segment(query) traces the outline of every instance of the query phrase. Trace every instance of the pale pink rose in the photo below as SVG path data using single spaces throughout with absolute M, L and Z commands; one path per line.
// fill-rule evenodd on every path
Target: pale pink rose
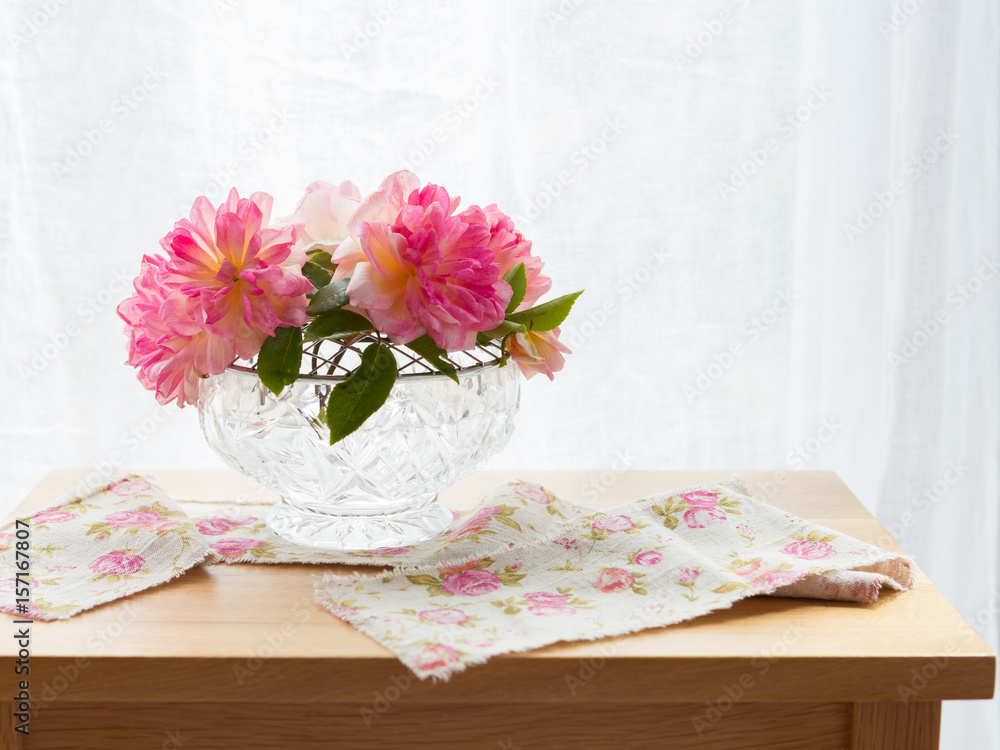
M 563 369 L 565 362 L 565 355 L 572 351 L 558 340 L 560 330 L 558 327 L 548 331 L 531 331 L 514 333 L 506 338 L 506 346 L 511 358 L 517 365 L 527 380 L 538 374 L 543 374 L 553 381 L 555 373 Z
M 757 534 L 755 530 L 752 526 L 742 523 L 735 526 L 737 532 L 744 536 L 752 538 Z
M 446 593 L 459 596 L 481 596 L 489 594 L 501 587 L 500 579 L 488 570 L 475 568 L 443 578 L 441 589 Z
M 454 625 L 464 623 L 470 619 L 468 615 L 459 609 L 449 608 L 450 609 L 430 610 L 419 612 L 418 615 L 421 619 L 439 624 Z
M 111 513 L 103 519 L 108 525 L 120 528 L 139 528 L 151 526 L 164 520 L 158 513 L 151 511 L 128 510 Z
M 514 228 L 512 220 L 497 208 L 494 203 L 482 209 L 490 229 L 489 247 L 494 253 L 495 259 L 500 265 L 501 275 L 520 264 L 524 263 L 527 285 L 524 298 L 517 308 L 518 311 L 533 307 L 543 294 L 551 288 L 552 282 L 550 278 L 540 273 L 544 263 L 536 256 L 531 255 L 531 241 L 524 239 L 520 232 Z
M 120 496 L 128 496 L 151 489 L 151 484 L 144 480 L 136 480 L 127 478 L 111 484 L 106 488 L 113 493 Z
M 453 538 L 479 533 L 488 527 L 492 518 L 499 513 L 499 507 L 493 506 L 489 506 L 480 509 L 467 518 L 460 526 L 449 532 L 449 536 Z
M 606 569 L 601 571 L 593 585 L 593 587 L 605 593 L 612 593 L 626 590 L 630 590 L 635 581 L 634 576 L 626 570 L 621 568 Z
M 423 647 L 415 659 L 417 666 L 421 671 L 432 672 L 440 670 L 445 668 L 460 661 L 458 654 L 449 646 L 441 644 L 435 644 Z
M 123 551 L 114 551 L 97 558 L 90 563 L 88 567 L 96 574 L 111 574 L 124 575 L 133 574 L 141 570 L 146 561 L 143 557 Z
M 655 565 L 661 562 L 663 558 L 660 552 L 653 550 L 649 550 L 637 554 L 634 559 L 635 564 L 642 566 L 650 566 Z
M 573 607 L 565 606 L 537 605 L 527 607 L 527 609 L 532 615 L 541 616 L 572 615 L 576 614 L 576 610 Z
M 348 236 L 348 226 L 360 203 L 361 196 L 358 187 L 349 181 L 336 185 L 317 180 L 308 186 L 293 215 L 287 218 L 275 221 L 278 226 L 294 224 L 299 228 L 297 245 L 308 250 L 318 245 L 328 252 L 335 250 L 342 240 Z
M 12 547 L 17 540 L 16 536 L 12 533 L 8 533 L 0 533 L 0 549 L 6 549 Z
M 228 519 L 221 517 L 213 517 L 207 519 L 201 520 L 196 523 L 196 527 L 200 534 L 208 536 L 220 536 L 228 532 L 232 526 Z
M 238 557 L 244 554 L 249 550 L 255 548 L 260 547 L 262 543 L 260 540 L 241 538 L 219 540 L 211 545 L 211 548 L 224 557 Z
M 782 548 L 780 552 L 799 558 L 807 560 L 816 560 L 825 559 L 833 556 L 836 552 L 835 548 L 830 543 L 815 541 L 798 541 L 789 544 Z
M 561 595 L 544 592 L 535 592 L 523 595 L 525 599 L 539 605 L 554 606 L 560 606 L 566 604 L 572 598 L 568 595 Z
M 605 531 L 613 533 L 616 532 L 628 531 L 634 528 L 634 524 L 628 516 L 622 515 L 614 516 L 601 516 L 591 523 L 592 530 Z
M 350 238 L 341 243 L 332 256 L 337 266 L 334 279 L 351 277 L 347 291 L 352 306 L 362 310 L 378 329 L 386 333 L 394 343 L 404 344 L 426 334 L 440 347 L 450 352 L 473 347 L 478 332 L 494 328 L 502 322 L 513 290 L 501 277 L 500 268 L 489 245 L 490 233 L 485 214 L 475 206 L 457 216 L 453 215 L 458 203 L 444 188 L 429 184 L 421 189 L 413 173 L 404 172 L 391 175 L 356 211 L 350 225 Z
M 701 572 L 695 568 L 687 567 L 683 567 L 679 568 L 679 580 L 680 583 L 690 583 L 696 580 L 700 576 Z
M 541 487 L 526 482 L 515 484 L 513 490 L 518 496 L 528 501 L 543 505 L 548 505 L 552 503 L 554 498 L 550 495 Z
M 410 547 L 398 547 L 396 548 L 381 548 L 372 551 L 372 554 L 382 556 L 392 556 L 405 555 L 410 551 Z
M 42 524 L 62 523 L 76 519 L 75 515 L 68 512 L 54 509 L 39 512 L 32 517 L 32 521 L 37 524 Z
M 156 527 L 156 531 L 170 531 L 181 527 L 183 525 L 181 523 L 173 521 L 168 521 L 163 523 Z
M 725 512 L 719 506 L 719 499 L 717 495 L 706 491 L 696 491 L 680 495 L 681 499 L 691 507 L 685 512 L 683 517 L 689 528 L 702 528 L 716 521 L 723 521 L 727 519 Z

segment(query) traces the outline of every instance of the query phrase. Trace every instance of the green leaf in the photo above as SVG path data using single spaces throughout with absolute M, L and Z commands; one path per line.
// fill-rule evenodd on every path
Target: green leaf
M 368 346 L 363 353 L 361 363 L 349 378 L 331 389 L 327 405 L 327 421 L 331 434 L 331 445 L 341 440 L 355 431 L 385 403 L 396 379 L 397 370 L 395 357 L 387 347 L 377 343 Z
M 314 316 L 339 309 L 348 303 L 349 299 L 346 290 L 350 279 L 341 279 L 322 287 L 314 293 L 306 311 L 308 315 Z
M 503 321 L 500 325 L 493 329 L 481 332 L 477 337 L 477 341 L 480 336 L 485 337 L 486 341 L 496 338 L 503 338 L 511 333 L 520 332 L 526 332 L 527 326 L 521 323 L 516 323 L 508 319 Z
M 421 356 L 436 369 L 449 377 L 457 383 L 459 382 L 455 367 L 441 358 L 448 353 L 436 345 L 429 335 L 426 334 L 406 344 L 407 347 Z
M 326 313 L 320 314 L 311 321 L 305 331 L 304 338 L 306 342 L 335 338 L 357 333 L 368 332 L 374 330 L 373 324 L 362 315 L 341 309 Z
M 333 263 L 331 255 L 325 251 L 320 249 L 317 249 L 309 252 L 309 261 L 310 261 L 320 266 L 331 273 L 335 270 L 336 264 Z
M 521 312 L 510 314 L 506 320 L 526 325 L 531 331 L 548 331 L 560 325 L 568 315 L 575 301 L 584 292 L 582 291 L 563 296 Z
M 317 290 L 328 285 L 332 278 L 330 273 L 320 265 L 312 261 L 307 261 L 303 266 L 302 271 L 303 275 L 310 281 Z
M 524 264 L 520 263 L 505 274 L 502 278 L 511 286 L 513 293 L 511 299 L 506 309 L 506 313 L 512 313 L 524 299 L 526 293 L 527 281 Z
M 257 363 L 257 373 L 264 385 L 276 395 L 280 394 L 284 387 L 294 382 L 298 377 L 302 355 L 302 329 L 299 327 L 277 328 L 275 334 L 265 340 L 258 354 Z
M 723 594 L 738 590 L 742 590 L 750 588 L 748 585 L 740 582 L 732 581 L 713 589 L 713 593 Z

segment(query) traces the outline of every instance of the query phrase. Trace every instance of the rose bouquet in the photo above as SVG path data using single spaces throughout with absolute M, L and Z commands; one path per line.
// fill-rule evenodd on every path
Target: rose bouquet
M 494 342 L 502 348 L 502 362 L 512 359 L 528 379 L 541 372 L 550 378 L 563 367 L 567 347 L 559 342 L 559 328 L 580 292 L 538 303 L 552 285 L 530 244 L 496 206 L 471 206 L 459 212 L 459 201 L 438 185 L 421 185 L 416 175 L 403 170 L 388 177 L 365 199 L 351 182 L 310 184 L 292 217 L 271 221 L 272 196 L 259 192 L 241 199 L 235 188 L 217 209 L 205 196 L 196 199 L 188 219 L 180 219 L 160 243 L 166 255 L 144 256 L 133 294 L 118 306 L 128 337 L 128 363 L 138 370 L 138 379 L 164 404 L 174 401 L 181 407 L 197 401 L 201 379 L 220 374 L 238 360 L 255 360 L 260 382 L 277 395 L 299 377 L 304 348 L 330 339 L 348 346 L 368 339 L 359 362 L 329 394 L 324 416 L 332 444 L 352 433 L 385 403 L 397 376 L 397 361 L 390 345 L 407 348 L 436 371 L 459 380 L 447 354 Z

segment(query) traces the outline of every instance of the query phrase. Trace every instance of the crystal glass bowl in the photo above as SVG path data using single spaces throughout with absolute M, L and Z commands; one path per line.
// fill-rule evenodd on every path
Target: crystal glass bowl
M 490 347 L 449 355 L 458 368 L 459 383 L 432 371 L 408 351 L 393 347 L 400 374 L 385 405 L 352 434 L 331 447 L 328 428 L 319 416 L 332 387 L 342 380 L 352 357 L 359 358 L 363 341 L 333 353 L 317 346 L 302 359 L 313 366 L 277 397 L 262 384 L 252 366 L 235 366 L 202 382 L 198 404 L 202 429 L 211 448 L 228 464 L 282 496 L 266 518 L 270 530 L 290 541 L 319 548 L 353 550 L 401 547 L 436 536 L 449 526 L 453 515 L 438 503 L 436 494 L 481 467 L 509 441 L 519 403 L 519 373 L 513 364 L 501 366 L 499 348 Z

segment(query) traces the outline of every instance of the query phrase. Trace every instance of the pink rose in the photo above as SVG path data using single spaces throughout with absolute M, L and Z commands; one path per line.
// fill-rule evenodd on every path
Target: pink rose
M 381 548 L 372 551 L 372 554 L 382 556 L 395 556 L 407 554 L 411 549 L 408 547 L 398 547 L 396 548 Z
M 727 519 L 725 512 L 719 507 L 719 499 L 717 495 L 706 491 L 696 491 L 680 495 L 681 499 L 691 507 L 686 511 L 683 517 L 689 528 L 703 528 L 715 521 L 723 521 Z
M 219 536 L 228 532 L 232 526 L 229 520 L 221 517 L 213 517 L 196 522 L 197 529 L 202 535 L 213 536 Z
M 553 497 L 540 487 L 527 483 L 520 483 L 514 486 L 514 493 L 524 499 L 542 505 L 550 505 L 553 501 Z
M 642 566 L 650 566 L 658 564 L 662 561 L 662 554 L 654 550 L 649 550 L 636 555 L 634 559 L 635 564 Z
M 454 625 L 464 623 L 470 619 L 468 615 L 459 609 L 449 608 L 450 609 L 431 610 L 421 611 L 418 615 L 421 619 L 439 624 Z
M 560 329 L 556 327 L 548 331 L 530 331 L 513 333 L 506 340 L 506 346 L 511 358 L 518 366 L 525 378 L 530 379 L 538 374 L 542 374 L 554 381 L 554 374 L 562 370 L 565 364 L 565 354 L 570 354 L 571 350 L 559 341 Z
M 60 523 L 66 522 L 74 519 L 75 515 L 68 512 L 54 509 L 39 512 L 31 518 L 37 524 Z
M 127 510 L 110 514 L 103 519 L 108 525 L 120 528 L 138 528 L 150 526 L 164 520 L 158 513 L 151 511 Z
M 572 615 L 576 614 L 576 610 L 568 606 L 537 605 L 527 607 L 528 611 L 534 615 L 539 616 Z
M 552 606 L 560 606 L 565 604 L 572 598 L 568 595 L 559 595 L 546 592 L 535 592 L 523 595 L 525 599 L 539 605 Z
M 618 515 L 616 516 L 604 516 L 600 517 L 592 523 L 592 529 L 600 531 L 605 531 L 613 533 L 616 532 L 626 531 L 634 528 L 634 524 L 626 515 Z
M 156 527 L 156 531 L 168 531 L 173 530 L 182 526 L 180 522 L 168 521 L 163 523 Z
M 16 536 L 12 533 L 0 533 L 0 549 L 6 549 L 13 546 L 16 540 Z
M 807 560 L 816 560 L 825 559 L 833 556 L 836 552 L 835 548 L 830 544 L 825 542 L 811 541 L 800 541 L 787 544 L 780 552 L 799 558 Z
M 371 322 L 397 344 L 405 344 L 425 334 L 444 350 L 453 351 L 474 347 L 477 332 L 493 329 L 503 321 L 512 292 L 489 245 L 491 237 L 488 219 L 481 208 L 474 206 L 457 215 L 458 198 L 452 199 L 445 189 L 431 183 L 421 188 L 417 176 L 406 170 L 389 175 L 375 192 L 364 199 L 348 223 L 348 236 L 332 254 L 337 267 L 333 279 L 351 278 L 347 291 L 352 305 L 362 310 Z
M 593 587 L 605 593 L 612 593 L 626 590 L 630 590 L 635 581 L 634 576 L 627 571 L 621 568 L 612 568 L 601 571 Z
M 501 587 L 500 579 L 494 574 L 488 570 L 478 568 L 474 568 L 444 578 L 441 587 L 444 592 L 454 595 L 475 596 L 481 596 L 489 594 Z
M 461 525 L 448 534 L 452 538 L 479 533 L 488 527 L 492 518 L 499 513 L 499 508 L 495 506 L 491 506 L 480 509 L 473 514 Z
M 436 644 L 423 647 L 416 657 L 416 661 L 418 668 L 422 671 L 432 672 L 443 669 L 450 665 L 460 661 L 458 654 L 449 646 L 441 644 Z
M 211 548 L 224 557 L 238 557 L 244 554 L 249 550 L 255 548 L 260 547 L 262 543 L 260 540 L 235 538 L 220 540 L 211 545 Z
M 143 557 L 123 551 L 114 551 L 95 559 L 87 566 L 96 574 L 111 574 L 124 575 L 133 574 L 141 570 L 146 561 Z
M 681 583 L 691 583 L 700 576 L 701 572 L 695 568 L 687 567 L 681 567 L 679 570 L 680 576 L 678 580 Z

